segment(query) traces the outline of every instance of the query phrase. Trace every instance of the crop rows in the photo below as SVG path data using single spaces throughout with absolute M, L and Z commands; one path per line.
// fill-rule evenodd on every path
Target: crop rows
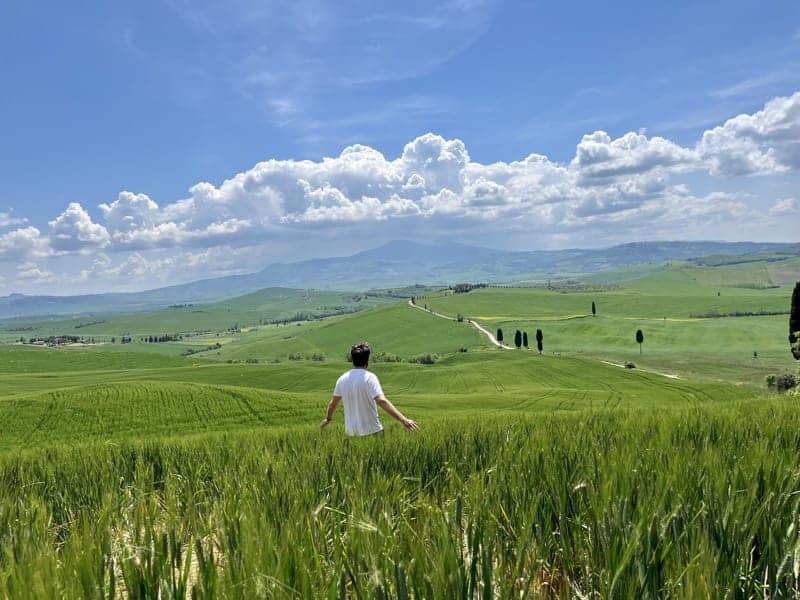
M 103 372 L 35 373 L 6 377 L 0 384 L 0 394 L 11 388 L 17 392 L 0 397 L 3 419 L 0 431 L 0 449 L 33 448 L 61 443 L 112 442 L 135 439 L 140 440 L 257 428 L 294 427 L 314 429 L 343 366 L 332 364 L 316 365 L 285 363 L 277 365 L 207 365 L 192 367 Z M 592 360 L 491 351 L 464 354 L 432 367 L 403 364 L 379 364 L 374 367 L 390 397 L 415 416 L 427 422 L 460 414 L 508 414 L 610 407 L 633 408 L 672 407 L 749 398 L 753 391 L 725 384 L 702 384 L 622 369 Z

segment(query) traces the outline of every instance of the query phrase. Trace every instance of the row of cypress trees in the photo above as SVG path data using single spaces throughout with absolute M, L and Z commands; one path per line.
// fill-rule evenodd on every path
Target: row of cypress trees
M 527 331 L 516 330 L 514 338 L 514 343 L 518 350 L 521 347 L 529 348 L 529 343 Z M 542 353 L 543 349 L 543 333 L 541 329 L 537 329 L 535 337 L 539 353 Z M 498 342 L 503 343 L 504 339 L 504 335 L 502 329 L 498 327 L 496 338 Z
M 800 280 L 795 285 L 792 296 L 789 324 L 789 341 L 792 355 L 796 360 L 800 360 Z M 514 343 L 518 349 L 522 347 L 529 348 L 528 335 L 526 331 L 515 330 Z M 536 334 L 537 348 L 540 354 L 543 350 L 543 333 L 541 329 L 537 329 Z M 644 339 L 644 335 L 641 329 L 637 329 L 635 336 L 635 340 L 639 345 L 641 355 Z M 502 328 L 498 328 L 496 338 L 498 342 L 503 343 L 504 339 Z M 592 315 L 596 317 L 597 311 L 596 303 L 592 301 L 591 307 Z
M 514 343 L 517 349 L 522 347 L 529 348 L 528 335 L 526 331 L 515 330 Z M 537 329 L 536 334 L 537 348 L 540 354 L 543 350 L 543 333 L 541 329 Z M 642 345 L 644 341 L 644 335 L 641 329 L 637 329 L 635 339 L 640 348 L 640 355 L 642 352 Z M 498 327 L 496 337 L 498 342 L 503 343 L 504 337 L 502 329 Z M 800 354 L 794 356 L 800 359 Z

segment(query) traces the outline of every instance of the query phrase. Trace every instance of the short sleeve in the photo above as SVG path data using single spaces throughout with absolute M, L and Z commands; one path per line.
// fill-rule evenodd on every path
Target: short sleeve
M 383 393 L 378 377 L 371 373 L 371 376 L 367 378 L 367 382 L 369 387 L 370 398 L 374 399 L 384 394 Z
M 341 387 L 342 389 L 341 381 L 342 383 L 342 378 L 340 377 L 336 382 L 333 394 L 335 396 L 341 397 L 343 395 Z

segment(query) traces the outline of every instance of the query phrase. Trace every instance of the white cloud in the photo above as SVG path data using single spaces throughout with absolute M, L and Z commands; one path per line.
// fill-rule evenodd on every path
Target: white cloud
M 204 247 L 235 243 L 250 243 L 296 232 L 304 227 L 341 227 L 349 223 L 395 222 L 401 219 L 429 220 L 447 228 L 460 220 L 465 224 L 509 219 L 537 224 L 575 223 L 606 214 L 624 215 L 646 203 L 666 203 L 674 192 L 670 179 L 678 174 L 708 170 L 717 174 L 731 174 L 781 171 L 793 166 L 790 149 L 800 131 L 800 93 L 792 97 L 774 99 L 756 114 L 739 116 L 706 133 L 695 148 L 687 148 L 665 138 L 630 132 L 615 139 L 602 130 L 583 136 L 570 163 L 557 163 L 537 153 L 517 162 L 484 164 L 473 161 L 463 141 L 426 133 L 407 143 L 399 157 L 391 160 L 373 148 L 358 144 L 346 147 L 338 156 L 315 161 L 267 160 L 216 185 L 203 181 L 190 188 L 188 197 L 162 207 L 146 195 L 123 191 L 113 203 L 100 205 L 112 250 L 141 250 L 187 246 Z M 72 230 L 81 222 L 85 237 L 102 246 L 106 237 L 77 206 L 70 206 Z
M 138 252 L 134 252 L 122 263 L 116 267 L 108 270 L 109 274 L 115 277 L 131 278 L 140 280 L 150 275 L 158 276 L 165 268 L 165 261 L 162 259 L 152 260 L 147 258 Z
M 253 254 L 252 248 L 233 248 L 226 245 L 200 250 L 191 250 L 176 252 L 164 252 L 148 253 L 136 251 L 119 256 L 115 260 L 105 253 L 99 253 L 86 268 L 81 269 L 73 278 L 80 282 L 90 284 L 100 281 L 106 283 L 114 283 L 115 287 L 122 289 L 127 288 L 138 289 L 144 285 L 148 287 L 218 275 L 225 275 L 252 271 L 263 264 Z
M 776 98 L 751 115 L 740 115 L 704 133 L 696 145 L 688 148 L 662 137 L 630 132 L 616 138 L 601 130 L 582 137 L 570 162 L 558 162 L 538 153 L 520 160 L 485 164 L 472 160 L 464 142 L 427 133 L 407 143 L 399 156 L 390 159 L 374 148 L 358 144 L 345 147 L 339 155 L 318 160 L 266 160 L 216 185 L 204 181 L 191 186 L 186 197 L 163 205 L 141 193 L 122 191 L 114 201 L 99 205 L 100 221 L 96 223 L 80 203 L 72 203 L 51 222 L 48 236 L 30 225 L 0 235 L 0 261 L 25 263 L 85 253 L 81 277 L 120 281 L 161 281 L 240 270 L 248 246 L 305 241 L 312 230 L 314 239 L 352 239 L 354 233 L 394 238 L 416 234 L 490 236 L 536 234 L 536 241 L 548 236 L 562 244 L 601 243 L 605 240 L 693 235 L 718 238 L 724 231 L 773 231 L 765 219 L 775 223 L 797 213 L 797 199 L 785 198 L 766 210 L 755 210 L 764 203 L 756 196 L 732 195 L 713 190 L 730 189 L 732 184 L 719 185 L 720 177 L 783 173 L 800 169 L 800 93 L 784 98 Z M 265 264 L 271 257 L 255 255 Z
M 428 192 L 437 192 L 445 188 L 454 191 L 460 190 L 465 182 L 462 178 L 463 168 L 471 161 L 465 146 L 461 140 L 446 140 L 440 136 L 428 133 L 417 138 L 405 146 L 401 160 L 404 172 L 410 174 L 418 174 L 425 183 L 425 187 Z
M 23 281 L 30 284 L 46 284 L 57 280 L 53 272 L 46 270 L 42 270 L 36 263 L 30 262 L 22 264 L 17 268 L 16 279 Z
M 800 213 L 800 202 L 795 198 L 787 198 L 778 200 L 770 209 L 768 214 L 772 215 L 785 216 Z
M 302 214 L 284 218 L 284 223 L 328 223 L 343 222 L 347 223 L 365 221 L 384 221 L 391 217 L 399 217 L 421 214 L 420 207 L 411 200 L 394 196 L 385 201 L 370 197 L 364 197 L 357 201 L 352 201 L 335 188 L 323 188 L 309 192 L 312 203 Z
M 79 250 L 89 247 L 102 247 L 109 242 L 109 234 L 105 227 L 99 224 L 94 223 L 89 215 L 79 203 L 74 202 L 69 204 L 66 210 L 55 219 L 49 222 L 51 245 L 58 250 L 72 251 Z
M 0 229 L 26 223 L 27 219 L 15 217 L 12 212 L 5 211 L 0 213 Z
M 111 233 L 110 238 L 113 248 L 119 250 L 139 250 L 189 245 L 221 243 L 241 235 L 252 227 L 249 219 L 233 217 L 234 212 L 245 214 L 248 208 L 240 205 L 232 209 L 226 208 L 225 203 L 218 190 L 208 183 L 198 183 L 189 190 L 192 196 L 161 209 L 157 203 L 144 194 L 123 191 L 113 203 L 99 205 Z
M 243 234 L 252 226 L 248 220 L 232 218 L 224 221 L 213 222 L 199 229 L 190 229 L 191 223 L 178 223 L 169 221 L 138 230 L 114 233 L 113 238 L 116 249 L 137 250 L 193 245 L 213 245 L 236 239 L 243 240 Z
M 728 120 L 722 125 L 705 132 L 696 149 L 708 162 L 712 173 L 726 175 L 773 174 L 800 168 L 800 91 L 791 96 L 776 98 L 766 103 L 763 109 L 752 114 L 742 114 Z
M 27 260 L 46 257 L 52 253 L 47 238 L 43 237 L 37 228 L 29 226 L 11 231 L 0 236 L 0 260 L 11 261 Z
M 617 177 L 621 175 L 642 174 L 658 168 L 675 168 L 681 166 L 696 167 L 698 160 L 696 153 L 661 137 L 649 138 L 643 134 L 630 132 L 614 140 L 605 131 L 597 131 L 591 134 L 583 136 L 571 165 L 580 171 L 581 177 L 585 179 Z
M 159 206 L 145 194 L 137 194 L 127 191 L 123 191 L 118 196 L 117 200 L 109 204 L 103 204 L 99 205 L 108 226 L 114 230 L 122 232 L 133 231 L 152 227 L 159 218 Z

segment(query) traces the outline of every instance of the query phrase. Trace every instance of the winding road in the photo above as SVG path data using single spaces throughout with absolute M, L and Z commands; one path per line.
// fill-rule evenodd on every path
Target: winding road
M 490 342 L 497 347 L 506 350 L 512 350 L 513 348 L 498 341 L 492 333 L 473 320 L 466 319 L 467 324 L 468 323 L 483 335 L 487 337 Z M 415 304 L 412 300 L 407 301 L 410 306 L 426 313 L 449 321 L 457 321 L 457 319 L 450 316 L 439 313 Z
M 496 347 L 506 350 L 512 350 L 515 349 L 498 341 L 493 334 L 478 323 L 470 319 L 466 319 L 467 324 L 468 323 L 487 338 Z M 418 305 L 409 300 L 408 305 L 413 308 L 420 310 L 430 315 L 450 321 L 457 321 L 456 318 L 436 312 Z M 678 375 L 643 369 L 638 369 L 639 371 L 653 374 L 672 379 L 681 379 Z M 626 369 L 625 365 L 604 360 L 597 359 L 606 364 Z

